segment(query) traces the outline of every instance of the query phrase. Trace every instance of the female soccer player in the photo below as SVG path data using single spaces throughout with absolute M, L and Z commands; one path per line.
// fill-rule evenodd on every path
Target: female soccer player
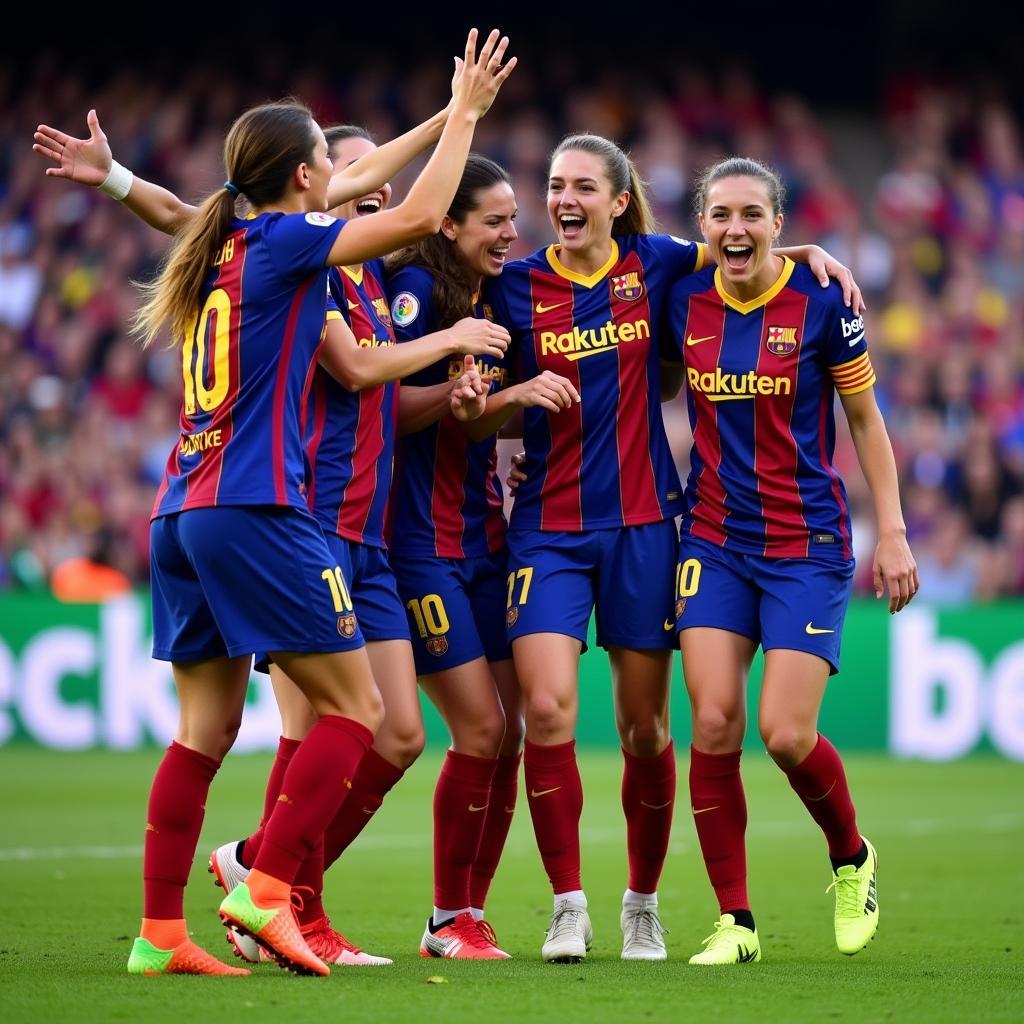
M 296 879 L 297 887 L 311 890 L 298 913 L 300 927 L 311 947 L 329 964 L 382 965 L 392 961 L 365 953 L 330 925 L 322 904 L 323 874 L 362 831 L 384 798 L 420 754 L 425 738 L 408 626 L 384 543 L 384 509 L 391 483 L 399 394 L 396 381 L 442 359 L 446 368 L 454 356 L 460 372 L 428 395 L 447 409 L 452 388 L 463 380 L 462 357 L 467 354 L 497 360 L 503 356 L 508 332 L 491 322 L 467 316 L 412 343 L 397 347 L 382 280 L 386 277 L 380 260 L 332 269 L 330 279 L 335 306 L 329 309 L 325 350 L 314 379 L 307 422 L 308 502 L 345 574 L 374 676 L 384 700 L 385 717 L 373 744 L 352 780 L 351 796 L 327 828 L 323 847 L 313 852 Z M 280 793 L 280 779 L 295 748 L 313 724 L 312 711 L 299 688 L 274 664 L 269 667 L 282 718 L 282 736 L 265 795 L 265 818 Z M 224 844 L 211 855 L 210 868 L 226 890 L 243 880 L 261 847 L 263 828 L 243 841 Z M 352 125 L 326 129 L 330 155 L 338 168 L 349 165 L 376 149 L 365 130 Z M 479 846 L 479 815 L 449 816 L 440 843 L 455 849 Z M 472 923 L 458 930 L 458 955 L 463 958 L 505 958 L 505 954 Z M 389 203 L 390 187 L 385 186 L 334 211 L 341 218 L 375 215 Z M 255 961 L 259 948 L 239 936 L 228 933 L 241 956 Z
M 821 290 L 808 270 L 771 249 L 783 225 L 782 187 L 776 174 L 751 159 L 729 159 L 709 169 L 697 193 L 700 226 L 717 266 L 678 281 L 667 304 L 670 338 L 685 367 L 686 398 L 694 439 L 676 572 L 675 618 L 693 721 L 689 791 L 701 849 L 722 913 L 713 933 L 689 963 L 724 964 L 760 961 L 762 951 L 747 895 L 745 851 L 746 806 L 740 774 L 741 747 L 746 727 L 745 680 L 758 644 L 766 654 L 757 726 L 767 749 L 826 836 L 834 877 L 836 942 L 841 952 L 853 955 L 865 946 L 877 929 L 876 853 L 859 831 L 841 759 L 816 726 L 827 679 L 839 671 L 840 638 L 854 572 L 846 491 L 832 463 L 835 435 L 833 400 L 838 391 L 875 505 L 880 532 L 873 567 L 876 596 L 889 590 L 891 614 L 905 607 L 919 588 L 916 565 L 907 543 L 892 449 L 872 392 L 875 379 L 867 350 L 864 321 L 845 308 L 837 285 Z
M 470 428 L 447 416 L 399 439 L 389 518 L 389 555 L 408 614 L 420 682 L 446 722 L 453 738 L 434 795 L 434 909 L 420 945 L 423 956 L 461 957 L 474 948 L 465 938 L 483 918 L 484 903 L 508 832 L 516 802 L 522 723 L 519 691 L 504 630 L 506 558 L 501 488 L 496 476 L 496 434 L 474 440 L 466 435 Z M 389 260 L 391 313 L 399 341 L 408 342 L 450 327 L 469 314 L 490 322 L 490 307 L 478 301 L 482 281 L 500 275 L 515 234 L 516 200 L 506 171 L 493 161 L 472 153 L 440 231 Z M 509 388 L 503 399 L 521 408 L 544 402 L 552 410 L 569 405 L 575 396 L 568 382 L 549 373 Z M 461 360 L 445 359 L 408 378 L 404 383 L 436 388 L 462 372 Z M 502 358 L 484 357 L 476 363 L 481 376 L 499 391 L 507 371 Z M 415 425 L 418 415 L 405 413 L 406 425 Z M 483 931 L 493 941 L 493 931 L 484 922 Z
M 140 333 L 149 344 L 165 324 L 183 340 L 183 430 L 157 495 L 151 539 L 155 657 L 172 661 L 181 708 L 178 734 L 157 773 L 150 799 L 144 867 L 146 916 L 128 964 L 130 973 L 238 974 L 190 943 L 182 914 L 182 894 L 200 830 L 208 787 L 239 726 L 253 650 L 269 650 L 313 706 L 320 718 L 291 760 L 254 869 L 221 903 L 221 918 L 253 937 L 285 967 L 322 976 L 330 971 L 304 942 L 291 913 L 291 889 L 297 870 L 336 813 L 383 714 L 343 575 L 306 507 L 300 413 L 304 387 L 323 333 L 328 266 L 358 263 L 435 230 L 460 177 L 475 126 L 516 62 L 500 63 L 507 41 L 492 32 L 477 58 L 475 30 L 453 84 L 453 104 L 437 149 L 404 203 L 377 218 L 345 222 L 326 216 L 332 176 L 326 141 L 309 112 L 298 104 L 272 104 L 250 110 L 233 125 L 224 150 L 229 179 L 184 226 L 139 315 Z M 86 144 L 41 125 L 35 148 L 60 165 L 47 173 L 81 180 L 75 162 Z M 115 165 L 102 186 L 121 200 L 134 188 L 131 173 Z M 247 221 L 234 218 L 234 199 L 244 194 L 255 216 Z M 334 202 L 364 192 L 334 187 Z
M 525 481 L 519 485 L 508 536 L 507 627 L 526 706 L 525 778 L 537 841 L 556 899 L 542 955 L 548 962 L 584 959 L 593 937 L 580 876 L 579 829 L 582 793 L 573 740 L 578 704 L 578 661 L 595 605 L 598 643 L 609 650 L 618 730 L 625 760 L 622 797 L 627 826 L 629 881 L 622 906 L 623 959 L 663 960 L 666 954 L 657 907 L 657 886 L 667 850 L 675 791 L 675 763 L 668 722 L 671 652 L 673 648 L 672 569 L 677 542 L 673 517 L 682 511 L 682 490 L 672 461 L 660 411 L 661 374 L 656 336 L 671 283 L 703 266 L 704 246 L 655 233 L 642 185 L 629 159 L 614 143 L 593 135 L 568 136 L 555 150 L 550 167 L 546 206 L 559 241 L 525 260 L 512 262 L 484 293 L 498 321 L 508 326 L 524 378 L 545 368 L 569 378 L 582 401 L 556 414 L 537 406 L 524 415 Z M 498 394 L 473 429 L 492 429 L 504 417 Z M 813 247 L 796 254 L 817 260 L 816 276 L 827 282 L 821 251 Z

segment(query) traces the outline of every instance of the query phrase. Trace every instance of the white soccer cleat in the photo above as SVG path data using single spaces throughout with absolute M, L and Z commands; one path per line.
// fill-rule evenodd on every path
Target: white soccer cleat
M 238 841 L 232 841 L 217 848 L 210 854 L 208 871 L 214 875 L 216 884 L 227 894 L 248 878 L 249 870 L 240 861 L 237 856 Z M 250 963 L 258 963 L 267 957 L 261 957 L 261 949 L 256 941 L 238 931 L 233 927 L 229 927 L 225 938 L 233 947 L 237 956 Z
M 565 900 L 556 904 L 542 949 L 542 957 L 545 962 L 564 963 L 577 963 L 585 959 L 593 941 L 593 931 L 587 910 L 578 904 Z
M 303 926 L 300 930 L 310 949 L 329 966 L 386 966 L 394 964 L 391 959 L 367 953 L 349 941 L 345 936 L 332 926 L 329 918 L 325 916 Z
M 667 959 L 667 952 L 663 936 L 667 931 L 660 922 L 656 904 L 644 901 L 640 903 L 624 903 L 620 919 L 623 936 L 621 959 L 630 960 L 663 961 Z

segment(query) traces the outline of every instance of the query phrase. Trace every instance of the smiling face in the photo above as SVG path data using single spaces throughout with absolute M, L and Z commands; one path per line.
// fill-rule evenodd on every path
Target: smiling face
M 475 204 L 460 223 L 446 216 L 442 223 L 442 231 L 455 245 L 461 261 L 474 276 L 495 277 L 501 273 L 512 243 L 518 236 L 514 224 L 517 208 L 513 189 L 507 182 L 501 181 L 478 191 L 474 196 Z
M 736 175 L 716 180 L 709 186 L 704 210 L 699 217 L 701 231 L 708 243 L 712 257 L 720 268 L 723 281 L 730 291 L 742 298 L 755 297 L 768 289 L 778 276 L 779 263 L 771 254 L 771 247 L 781 231 L 783 216 L 774 212 L 768 186 L 763 180 L 747 175 Z
M 389 183 L 385 183 L 381 188 L 364 196 L 335 208 L 331 213 L 339 218 L 350 219 L 375 213 L 386 207 L 390 201 L 392 190 Z M 377 148 L 370 140 L 357 136 L 332 141 L 329 149 L 335 172 L 340 171 Z
M 604 161 L 599 155 L 571 149 L 558 154 L 551 163 L 547 193 L 547 210 L 562 250 L 572 260 L 604 262 L 609 249 L 613 222 L 626 208 L 631 197 L 628 192 L 614 193 Z

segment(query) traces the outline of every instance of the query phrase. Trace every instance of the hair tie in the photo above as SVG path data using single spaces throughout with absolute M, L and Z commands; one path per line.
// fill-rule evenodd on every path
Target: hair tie
M 223 188 L 225 189 L 235 197 L 240 196 L 240 189 L 232 182 L 229 180 L 223 183 Z

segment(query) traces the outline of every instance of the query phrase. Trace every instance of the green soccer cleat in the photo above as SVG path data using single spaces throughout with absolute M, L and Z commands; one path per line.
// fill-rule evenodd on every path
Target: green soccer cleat
M 690 965 L 724 965 L 757 962 L 761 960 L 761 950 L 757 932 L 736 924 L 732 914 L 723 914 L 719 921 L 715 923 L 715 932 L 703 940 L 704 950 L 689 958 Z
M 836 942 L 839 951 L 847 955 L 854 955 L 865 947 L 877 931 L 879 916 L 876 881 L 877 869 L 877 854 L 871 843 L 864 837 L 868 857 L 860 868 L 844 864 L 833 876 L 833 882 L 825 892 L 835 889 L 836 896 L 834 922 Z
M 250 971 L 222 963 L 193 942 L 187 941 L 167 950 L 158 948 L 142 937 L 136 937 L 126 966 L 129 974 L 154 976 L 168 974 L 186 974 L 220 976 L 248 976 Z

